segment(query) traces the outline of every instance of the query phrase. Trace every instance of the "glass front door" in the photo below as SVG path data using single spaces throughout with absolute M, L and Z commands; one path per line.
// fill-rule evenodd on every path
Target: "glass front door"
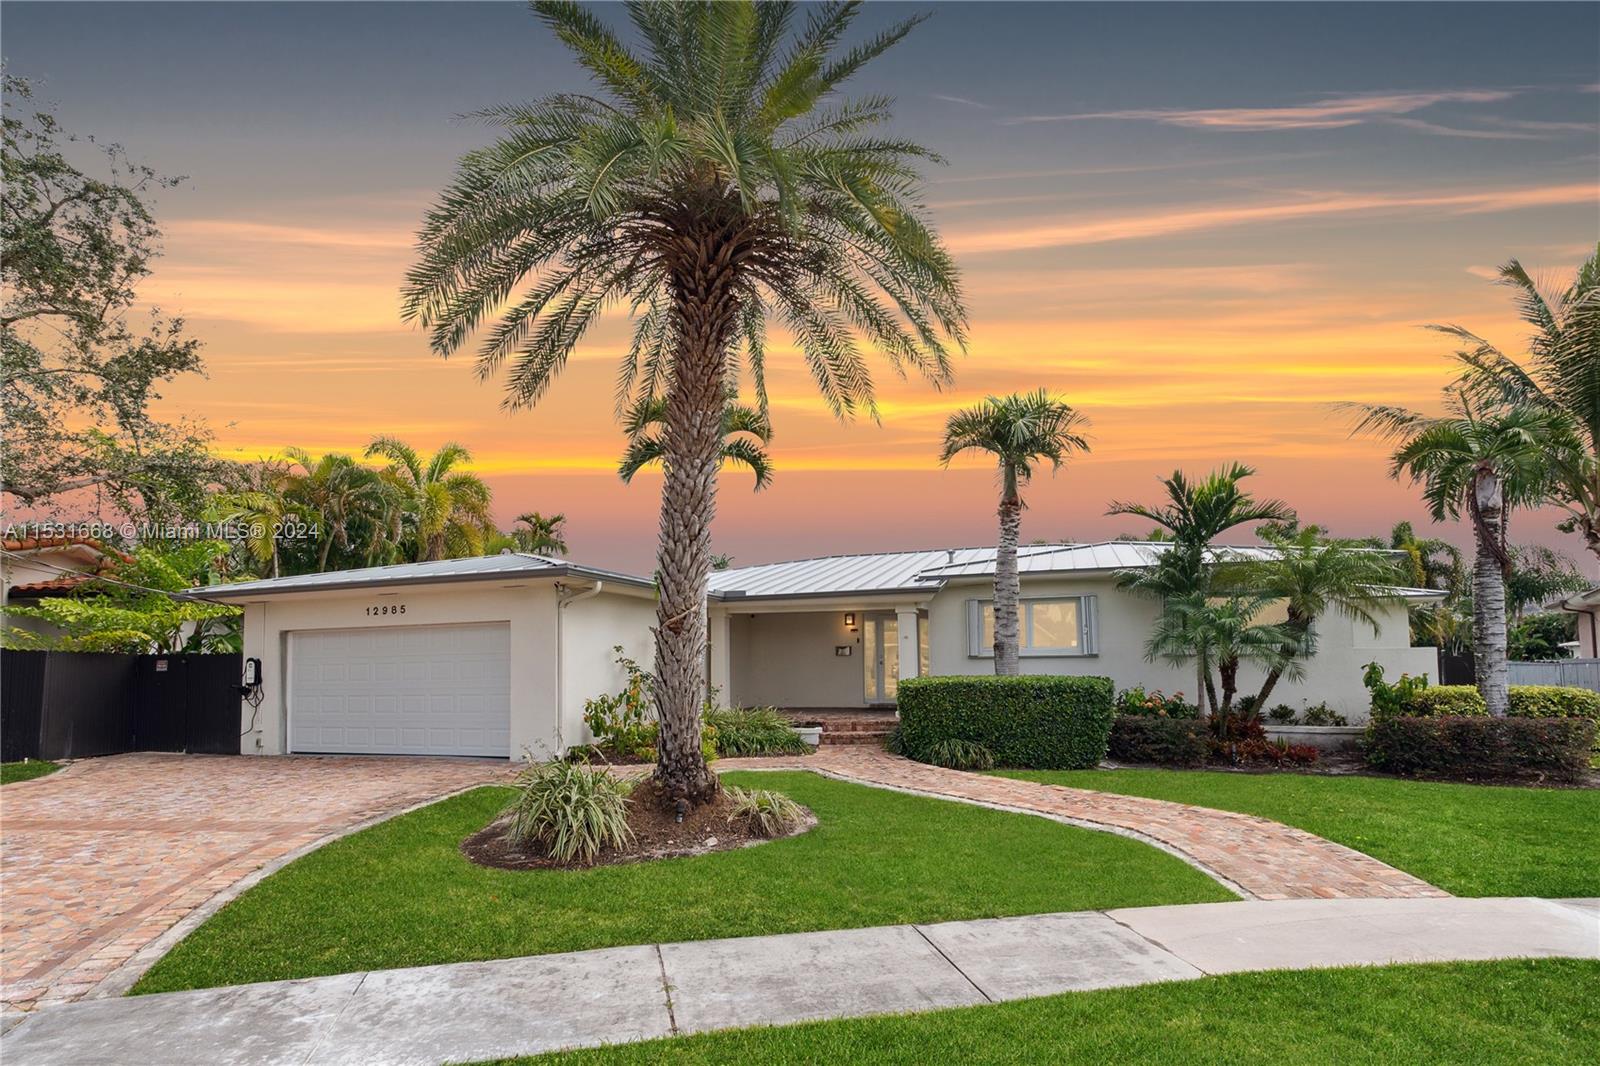
M 863 636 L 864 694 L 866 703 L 893 703 L 896 697 L 899 668 L 898 656 L 899 648 L 897 617 L 893 614 L 866 615 L 863 620 Z

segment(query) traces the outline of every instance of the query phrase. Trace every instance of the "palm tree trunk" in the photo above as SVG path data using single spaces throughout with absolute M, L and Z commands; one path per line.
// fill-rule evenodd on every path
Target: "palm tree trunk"
M 701 751 L 701 710 L 706 694 L 707 628 L 705 606 L 712 560 L 710 526 L 714 517 L 718 469 L 720 465 L 727 351 L 739 309 L 726 247 L 713 238 L 697 242 L 688 262 L 671 277 L 678 339 L 667 396 L 664 469 L 657 564 L 659 588 L 655 653 L 654 692 L 659 720 L 655 784 L 682 812 L 715 796 L 719 786 Z
M 1504 574 L 1504 510 L 1500 480 L 1491 470 L 1479 470 L 1474 482 L 1474 524 L 1475 536 L 1473 629 L 1474 657 L 1477 685 L 1491 716 L 1504 717 L 1508 711 L 1507 625 Z
M 998 510 L 999 532 L 995 569 L 993 605 L 994 623 L 994 669 L 997 676 L 1017 676 L 1020 672 L 1020 624 L 1019 613 L 1020 581 L 1017 563 L 1017 554 L 1021 515 L 1021 501 L 1017 491 L 1015 470 L 1008 465 L 1004 472 L 1004 487 Z

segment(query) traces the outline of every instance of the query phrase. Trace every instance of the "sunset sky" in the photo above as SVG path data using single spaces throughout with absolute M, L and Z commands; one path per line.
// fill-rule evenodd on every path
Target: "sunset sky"
M 1259 466 L 1258 491 L 1284 496 L 1307 518 L 1349 535 L 1383 532 L 1398 518 L 1424 518 L 1414 490 L 1388 480 L 1381 448 L 1351 439 L 1332 401 L 1367 400 L 1433 407 L 1448 373 L 1446 340 L 1421 326 L 1456 321 L 1518 352 L 1524 335 L 1491 271 L 1512 255 L 1554 276 L 1570 271 L 1600 236 L 1600 6 L 1592 5 L 947 5 L 852 85 L 898 97 L 896 132 L 934 147 L 950 164 L 929 170 L 928 204 L 966 276 L 973 335 L 953 388 L 942 392 L 880 372 L 882 424 L 834 422 L 785 343 L 772 352 L 775 486 L 753 495 L 748 474 L 730 470 L 723 481 L 716 545 L 743 563 L 831 552 L 987 543 L 993 539 L 993 475 L 977 461 L 943 472 L 935 460 L 945 415 L 989 393 L 1047 386 L 1091 417 L 1094 453 L 1031 487 L 1023 538 L 1098 539 L 1136 528 L 1103 514 L 1109 498 L 1154 499 L 1157 475 L 1237 459 Z M 69 130 L 123 143 L 137 160 L 190 179 L 158 200 L 167 251 L 143 293 L 203 338 L 210 376 L 170 387 L 166 406 L 208 419 L 225 454 L 256 459 L 283 447 L 354 451 L 381 432 L 429 449 L 451 439 L 471 447 L 505 524 L 522 510 L 565 511 L 575 558 L 646 571 L 650 567 L 659 479 L 616 480 L 621 436 L 611 412 L 612 376 L 627 327 L 620 317 L 598 332 L 537 410 L 504 415 L 498 383 L 477 382 L 469 359 L 439 360 L 397 313 L 416 221 L 461 154 L 488 136 L 456 114 L 585 86 L 582 74 L 520 4 L 5 4 L 0 9 L 6 69 L 33 80 Z M 1513 524 L 1513 539 L 1577 546 L 1528 513 Z M 858 20 L 858 37 L 915 9 L 882 3 Z

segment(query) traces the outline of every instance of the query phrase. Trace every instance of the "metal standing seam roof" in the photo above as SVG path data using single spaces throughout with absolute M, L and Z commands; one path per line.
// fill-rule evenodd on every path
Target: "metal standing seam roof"
M 393 565 L 208 586 L 192 589 L 185 595 L 203 599 L 233 599 L 250 596 L 319 591 L 516 578 L 571 576 L 586 579 L 611 581 L 649 588 L 653 583 L 648 579 L 528 553 L 505 553 L 500 555 Z

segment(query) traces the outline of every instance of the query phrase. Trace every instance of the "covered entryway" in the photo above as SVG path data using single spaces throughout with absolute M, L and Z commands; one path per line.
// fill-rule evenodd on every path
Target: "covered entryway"
M 300 753 L 447 755 L 510 757 L 510 626 L 506 622 L 450 625 L 403 626 L 293 632 L 288 635 L 287 673 L 289 751 Z

